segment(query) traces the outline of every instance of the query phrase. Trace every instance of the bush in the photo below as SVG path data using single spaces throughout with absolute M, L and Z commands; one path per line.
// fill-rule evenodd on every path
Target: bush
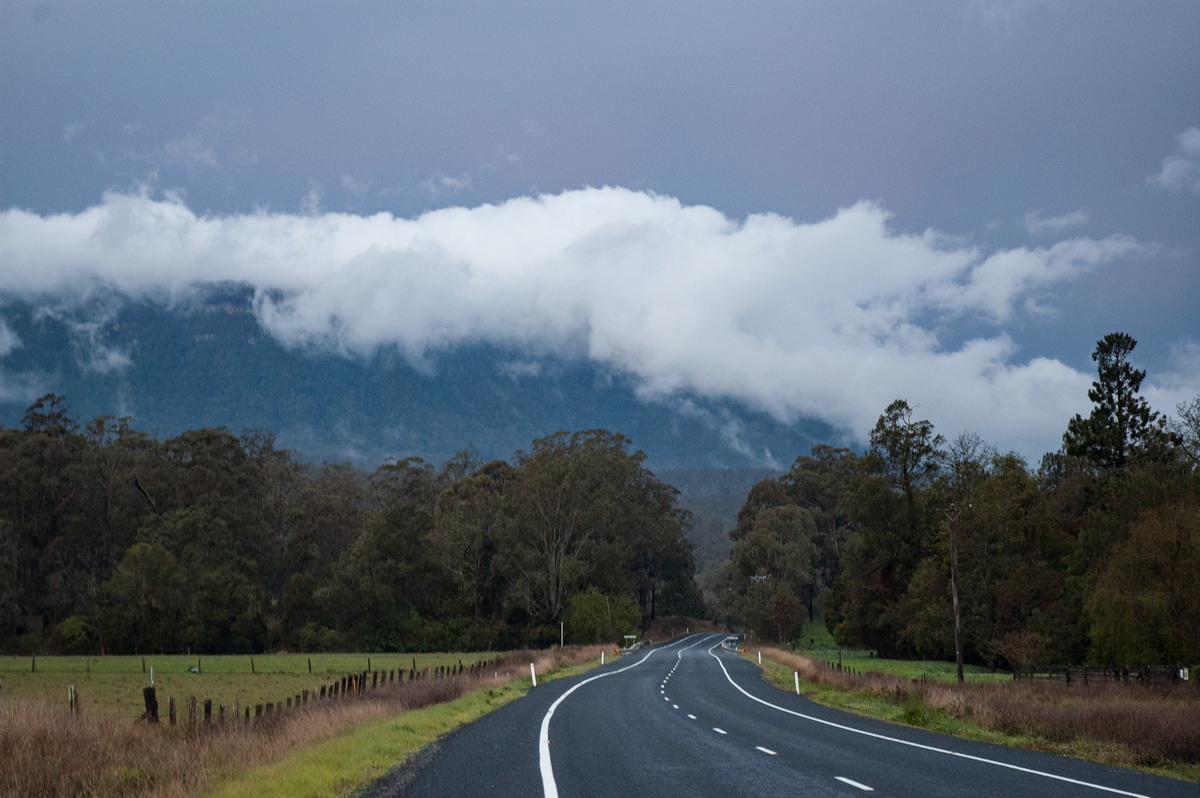
M 53 638 L 54 648 L 64 654 L 83 654 L 92 653 L 95 649 L 95 630 L 90 618 L 83 615 L 73 615 L 62 622 L 55 630 Z

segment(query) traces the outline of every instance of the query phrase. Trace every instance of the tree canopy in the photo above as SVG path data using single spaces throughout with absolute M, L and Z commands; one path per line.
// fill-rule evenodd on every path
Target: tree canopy
M 305 465 L 261 430 L 235 435 L 225 428 L 193 429 L 160 441 L 136 430 L 128 418 L 100 417 L 81 427 L 71 418 L 65 398 L 48 394 L 29 407 L 22 429 L 0 429 L 0 475 L 10 487 L 0 501 L 0 651 L 62 651 L 235 653 L 282 647 L 298 650 L 361 648 L 377 650 L 479 648 L 539 644 L 555 640 L 567 619 L 582 640 L 611 639 L 664 613 L 702 613 L 686 531 L 690 516 L 676 505 L 676 490 L 655 477 L 626 437 L 604 430 L 556 433 L 515 454 L 512 462 L 479 463 L 463 451 L 439 467 L 415 457 L 387 462 L 368 474 L 344 464 Z

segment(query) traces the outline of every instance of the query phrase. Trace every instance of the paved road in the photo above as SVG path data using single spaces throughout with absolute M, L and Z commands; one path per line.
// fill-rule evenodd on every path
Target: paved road
M 840 713 L 763 683 L 755 664 L 720 649 L 721 636 L 693 635 L 578 676 L 543 684 L 518 700 L 448 736 L 375 787 L 372 796 L 595 796 L 678 797 L 689 795 L 911 796 L 915 797 L 1010 796 L 1029 798 L 1148 796 L 1155 798 L 1200 798 L 1199 786 L 1083 761 L 957 739 Z

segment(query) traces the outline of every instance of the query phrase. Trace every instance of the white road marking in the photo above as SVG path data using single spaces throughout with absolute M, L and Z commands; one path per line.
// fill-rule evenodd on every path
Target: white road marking
M 860 783 L 845 777 L 839 776 L 835 779 L 837 780 L 864 791 L 874 791 L 874 788 Z
M 716 727 L 713 727 L 713 731 L 723 735 L 727 735 L 729 733 L 724 730 Z
M 939 753 L 1008 769 L 1133 798 L 1150 798 L 1148 796 L 1024 767 L 951 750 L 936 747 L 871 732 L 808 715 L 776 705 L 750 694 L 733 680 L 721 659 L 712 651 L 718 644 L 711 647 L 708 652 L 718 663 L 730 684 L 750 699 L 771 708 L 806 720 L 842 730 L 935 753 Z
M 756 746 L 756 749 L 769 755 L 774 756 L 778 754 L 776 752 L 761 746 Z
M 679 705 L 677 704 L 673 704 L 673 708 L 677 710 L 679 709 Z
M 694 715 L 689 713 L 687 716 L 689 719 L 693 719 L 693 720 L 697 719 L 697 716 Z
M 566 691 L 553 702 L 544 717 L 540 726 L 539 739 L 539 767 L 543 784 L 543 790 L 545 798 L 557 798 L 558 794 L 556 782 L 554 778 L 549 746 L 549 731 L 550 721 L 555 711 L 562 702 L 576 690 L 588 683 L 599 679 L 618 674 L 639 666 L 648 660 L 653 654 L 662 649 L 652 649 L 640 660 L 628 666 L 591 677 L 580 682 Z M 702 642 L 702 638 L 692 645 L 697 645 Z M 663 648 L 670 648 L 677 644 Z

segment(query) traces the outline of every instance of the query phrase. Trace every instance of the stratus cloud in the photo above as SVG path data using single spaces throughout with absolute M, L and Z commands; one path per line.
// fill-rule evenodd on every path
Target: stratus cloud
M 691 396 L 736 400 L 785 420 L 811 415 L 861 435 L 891 399 L 905 397 L 945 431 L 975 430 L 1002 447 L 1033 453 L 1055 448 L 1065 420 L 1085 404 L 1089 377 L 1050 359 L 1015 362 L 1018 352 L 999 325 L 1038 304 L 1056 286 L 1136 253 L 1140 246 L 1128 238 L 1076 238 L 1045 247 L 984 253 L 929 231 L 918 235 L 893 231 L 884 208 L 864 201 L 811 224 L 763 213 L 738 222 L 709 207 L 683 205 L 675 199 L 616 187 L 514 199 L 501 204 L 433 211 L 414 219 L 346 214 L 197 216 L 177 198 L 109 193 L 102 203 L 77 214 L 41 216 L 14 209 L 0 214 L 0 262 L 11 265 L 0 281 L 0 290 L 28 297 L 81 295 L 99 289 L 170 302 L 186 297 L 199 283 L 242 281 L 256 288 L 255 310 L 263 327 L 286 344 L 363 355 L 383 346 L 397 346 L 415 365 L 459 343 L 484 340 L 530 353 L 585 357 L 633 376 L 643 397 L 658 400 Z M 993 335 L 950 349 L 938 340 L 938 327 L 963 320 L 994 326 Z

